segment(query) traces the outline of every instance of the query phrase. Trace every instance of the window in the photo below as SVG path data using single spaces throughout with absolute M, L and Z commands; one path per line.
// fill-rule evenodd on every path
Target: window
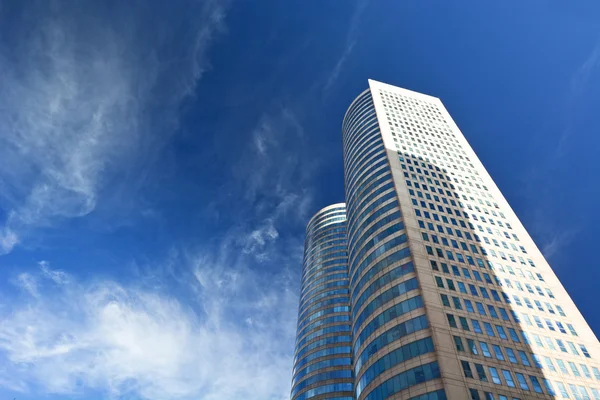
M 444 294 L 440 294 L 441 300 L 442 300 L 442 304 L 447 307 L 450 307 L 450 302 L 448 296 Z
M 473 319 L 471 320 L 474 332 L 482 334 L 483 332 L 480 325 L 479 321 Z
M 553 372 L 556 372 L 556 369 L 553 363 L 551 358 L 546 356 L 544 356 L 544 361 L 546 365 L 547 369 L 548 369 Z
M 445 288 L 444 287 L 443 281 L 441 277 L 435 276 L 435 279 L 437 287 L 441 288 Z
M 519 356 L 523 365 L 528 366 L 530 366 L 531 365 L 527 356 L 527 354 L 523 351 L 518 350 Z
M 464 317 L 459 317 L 459 319 L 461 326 L 463 330 L 470 331 L 470 329 L 466 318 Z
M 462 360 L 461 359 L 461 363 L 464 375 L 467 378 L 473 378 L 473 375 L 469 362 Z
M 586 347 L 582 344 L 579 345 L 581 352 L 582 350 L 583 355 L 587 358 L 591 358 L 591 357 Z
M 554 396 L 556 396 L 556 394 L 553 388 L 551 383 L 548 379 L 542 378 L 542 381 L 549 395 Z
M 508 340 L 508 338 L 504 329 L 502 326 L 496 325 L 496 329 L 500 338 L 503 339 Z
M 525 377 L 523 374 L 516 372 L 515 371 L 515 375 L 519 384 L 520 388 L 524 390 L 529 390 Z
M 454 308 L 458 310 L 462 310 L 462 306 L 459 298 L 454 296 L 452 297 Z
M 502 384 L 501 380 L 498 373 L 497 369 L 493 367 L 488 367 L 492 378 L 492 382 L 496 384 Z
M 505 347 L 506 355 L 507 353 L 510 362 L 516 364 L 518 363 L 516 356 L 513 349 L 511 348 Z
M 569 361 L 568 363 L 571 370 L 574 376 L 578 377 L 580 376 L 580 372 L 579 371 L 574 363 Z
M 453 336 L 456 349 L 456 350 L 461 352 L 465 350 L 464 349 L 463 343 L 461 338 L 457 336 Z
M 502 361 L 505 360 L 504 356 L 501 350 L 500 346 L 496 345 L 492 345 L 494 352 L 495 355 L 497 359 Z
M 486 322 L 484 322 L 484 325 L 487 335 L 491 337 L 495 337 L 495 333 L 493 329 L 491 324 Z
M 471 353 L 472 354 L 477 355 L 479 354 L 478 351 L 475 341 L 472 339 L 467 339 L 467 344 Z M 600 375 L 600 370 L 599 372 L 599 377 Z
M 557 365 L 558 363 L 559 368 L 563 374 L 569 375 L 569 373 L 567 369 L 565 364 L 564 364 L 563 360 L 559 359 L 556 359 Z
M 475 363 L 474 365 L 475 365 L 476 370 L 479 377 L 479 380 L 484 382 L 488 382 L 488 381 L 483 365 Z
M 467 299 L 463 299 L 463 301 L 465 305 L 466 310 L 471 313 L 474 313 L 474 309 L 471 301 Z
M 557 381 L 555 382 L 561 394 L 562 398 L 569 399 L 570 397 L 568 393 L 566 388 L 562 382 Z
M 510 371 L 506 370 L 502 370 L 502 373 L 507 385 L 508 386 L 514 388 L 516 387 L 512 376 Z
M 490 352 L 488 344 L 484 342 L 479 342 L 482 352 L 482 353 L 484 356 L 485 357 L 491 358 L 492 357 Z
M 456 328 L 458 327 L 454 315 L 450 314 L 447 314 L 448 324 L 449 322 L 450 327 Z
M 476 389 L 470 388 L 469 387 L 470 399 L 471 400 L 481 400 L 479 393 Z
M 539 393 L 543 393 L 540 383 L 537 377 L 533 376 L 529 376 L 532 386 L 535 392 Z

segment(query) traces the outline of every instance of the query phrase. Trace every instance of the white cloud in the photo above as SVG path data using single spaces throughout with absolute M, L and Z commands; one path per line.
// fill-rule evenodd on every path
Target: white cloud
M 326 80 L 323 91 L 326 96 L 338 79 L 341 71 L 343 67 L 351 55 L 357 41 L 357 32 L 362 15 L 369 4 L 369 0 L 358 0 L 354 9 L 348 28 L 344 48 L 335 65 Z
M 209 263 L 207 257 L 192 257 L 185 260 L 196 278 L 188 282 L 196 291 L 201 311 L 177 298 L 155 291 L 109 281 L 85 284 L 70 277 L 60 286 L 42 284 L 27 303 L 13 305 L 12 311 L 0 315 L 0 354 L 7 361 L 0 370 L 0 384 L 13 380 L 13 390 L 33 390 L 74 396 L 84 388 L 96 389 L 109 397 L 136 395 L 146 399 L 201 399 L 205 400 L 250 399 L 264 400 L 288 398 L 291 375 L 291 358 L 297 297 L 289 287 L 291 281 L 282 276 L 268 282 L 257 274 L 239 265 L 227 266 Z M 46 271 L 32 278 L 48 283 L 57 275 L 67 277 L 64 272 L 52 270 L 46 263 Z
M 207 66 L 206 53 L 214 35 L 222 28 L 224 9 L 220 2 L 191 3 L 181 16 L 171 13 L 165 19 L 159 10 L 145 11 L 146 3 L 118 2 L 113 14 L 107 14 L 105 8 L 89 3 L 38 2 L 20 13 L 12 13 L 0 20 L 1 24 L 12 28 L 19 39 L 16 48 L 10 43 L 0 43 L 0 68 L 3 72 L 0 83 L 0 207 L 9 210 L 4 226 L 0 228 L 0 254 L 8 252 L 34 230 L 54 225 L 58 219 L 86 216 L 97 207 L 99 199 L 108 182 L 123 182 L 137 172 L 131 170 L 147 162 L 175 128 L 179 102 L 194 91 L 196 83 Z M 124 16 L 136 14 L 135 20 Z M 175 28 L 179 36 L 173 37 Z

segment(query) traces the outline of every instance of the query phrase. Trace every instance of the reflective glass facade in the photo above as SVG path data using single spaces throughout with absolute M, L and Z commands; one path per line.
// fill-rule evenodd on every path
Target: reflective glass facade
M 298 315 L 296 349 L 295 353 L 291 396 L 292 400 L 317 399 L 325 399 L 352 400 L 354 392 L 351 347 L 350 305 L 348 280 L 346 208 L 344 204 L 336 204 L 320 210 L 309 222 L 306 232 L 300 301 Z
M 346 205 L 344 226 L 346 267 L 318 255 L 305 257 L 294 384 L 305 398 L 399 399 L 430 400 L 506 400 L 549 399 L 600 400 L 600 343 L 439 99 L 371 80 L 368 88 L 350 104 L 342 124 Z M 320 221 L 328 220 L 320 211 L 308 225 L 306 249 Z M 325 384 L 320 367 L 337 372 Z M 340 248 L 326 252 L 330 258 L 338 257 Z M 324 355 L 344 363 L 328 363 Z M 329 325 L 348 329 L 342 333 Z M 337 394 L 348 388 L 351 384 L 351 393 Z M 299 383 L 298 370 L 305 383 Z M 318 266 L 306 267 L 316 261 Z

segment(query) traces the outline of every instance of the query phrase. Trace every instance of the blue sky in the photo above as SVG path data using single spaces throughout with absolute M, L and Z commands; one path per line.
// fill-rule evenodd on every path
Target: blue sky
M 285 399 L 289 392 L 304 226 L 310 215 L 323 206 L 344 200 L 340 124 L 346 108 L 370 78 L 440 97 L 596 332 L 600 332 L 596 293 L 600 273 L 594 253 L 600 224 L 598 208 L 600 163 L 597 152 L 600 147 L 600 8 L 596 2 L 527 1 L 523 2 L 311 1 L 204 1 L 151 2 L 141 1 L 75 2 L 60 1 L 0 2 L 0 307 L 0 398 L 35 399 Z

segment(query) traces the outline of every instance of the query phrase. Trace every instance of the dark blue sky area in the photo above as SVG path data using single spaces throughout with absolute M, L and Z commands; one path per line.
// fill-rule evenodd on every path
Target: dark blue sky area
M 29 399 L 69 397 L 147 399 L 284 399 L 289 392 L 304 226 L 311 215 L 323 206 L 344 200 L 340 122 L 350 102 L 365 89 L 369 78 L 439 97 L 441 99 L 595 331 L 600 332 L 597 289 L 600 273 L 593 250 L 599 237 L 600 213 L 596 205 L 600 194 L 600 7 L 597 2 L 373 1 L 180 1 L 170 4 L 159 2 L 0 2 L 0 174 L 0 345 L 0 397 Z

